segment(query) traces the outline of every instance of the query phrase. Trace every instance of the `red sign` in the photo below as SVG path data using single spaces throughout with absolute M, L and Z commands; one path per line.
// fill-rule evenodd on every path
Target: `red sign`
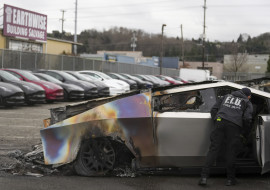
M 4 7 L 4 15 L 3 20 L 4 18 L 3 24 L 4 28 L 4 35 L 6 36 L 21 37 L 36 40 L 46 41 L 47 39 L 47 15 L 45 15 L 30 11 L 5 4 Z

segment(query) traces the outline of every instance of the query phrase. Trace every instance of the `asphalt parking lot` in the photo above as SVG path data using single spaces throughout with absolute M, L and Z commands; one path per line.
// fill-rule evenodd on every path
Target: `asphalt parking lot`
M 89 189 L 90 186 L 93 189 L 154 189 L 203 189 L 197 185 L 199 175 L 139 175 L 135 177 L 94 177 L 90 178 L 73 175 L 56 175 L 41 177 L 40 178 L 22 175 L 17 175 L 7 174 L 1 170 L 1 168 L 7 165 L 10 161 L 7 157 L 8 152 L 16 150 L 20 150 L 24 152 L 30 151 L 33 145 L 39 144 L 41 142 L 39 132 L 43 125 L 43 119 L 50 117 L 49 109 L 51 108 L 63 106 L 72 102 L 58 102 L 51 104 L 40 104 L 32 106 L 27 106 L 8 108 L 0 107 L 0 127 L 1 131 L 0 135 L 0 179 L 1 189 L 54 189 Z M 245 190 L 252 189 L 270 189 L 270 174 L 261 176 L 262 175 L 244 175 L 238 176 L 239 184 L 235 187 L 231 187 L 231 189 Z M 205 187 L 208 189 L 228 189 L 228 187 L 224 186 L 225 180 L 224 176 L 214 176 L 209 181 L 209 186 Z
M 49 109 L 55 107 L 63 106 L 69 103 L 67 102 L 56 102 L 51 104 L 39 104 L 32 106 L 8 107 L 9 108 L 4 107 L 0 107 L 0 129 L 1 127 L 0 140 L 1 144 L 0 149 L 0 155 L 5 155 L 9 151 L 19 149 L 26 151 L 31 149 L 31 146 L 36 144 L 40 142 L 40 135 L 39 131 L 43 126 L 43 119 L 50 117 Z

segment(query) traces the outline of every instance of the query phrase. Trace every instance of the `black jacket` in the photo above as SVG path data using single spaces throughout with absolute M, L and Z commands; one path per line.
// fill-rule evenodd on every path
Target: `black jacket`
M 239 126 L 242 127 L 244 122 L 244 125 L 250 125 L 252 118 L 253 107 L 247 96 L 240 90 L 236 91 L 231 94 L 226 95 L 217 101 L 215 105 L 212 107 L 211 112 L 212 119 L 216 120 L 218 116 L 219 117 L 234 123 Z

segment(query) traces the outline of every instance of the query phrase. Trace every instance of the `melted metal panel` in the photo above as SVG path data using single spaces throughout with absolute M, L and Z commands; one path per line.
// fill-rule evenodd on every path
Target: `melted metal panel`
M 42 143 L 43 145 L 45 162 L 46 164 L 69 163 L 75 159 L 81 142 L 84 138 L 91 138 L 101 136 L 110 136 L 114 138 L 119 138 L 124 141 L 131 150 L 136 156 L 149 155 L 153 155 L 155 151 L 152 138 L 151 98 L 151 92 L 144 93 L 120 99 L 101 105 L 89 110 L 52 125 L 45 129 L 41 130 Z

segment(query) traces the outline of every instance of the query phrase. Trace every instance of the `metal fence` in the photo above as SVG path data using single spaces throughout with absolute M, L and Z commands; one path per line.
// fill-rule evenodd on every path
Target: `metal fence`
M 73 56 L 60 55 L 56 55 L 39 53 L 26 52 L 10 50 L 0 49 L 0 54 L 1 68 L 14 68 L 34 71 L 40 69 L 65 70 L 77 71 L 82 70 L 94 70 L 104 72 L 112 72 L 134 74 L 143 74 L 160 75 L 160 67 L 154 67 L 136 64 L 123 63 L 115 62 L 110 62 L 90 59 L 77 57 Z M 163 68 L 162 73 L 163 75 L 172 76 L 179 76 L 179 70 L 175 69 Z
M 258 78 L 266 77 L 270 77 L 270 73 L 248 73 L 240 72 L 236 73 L 230 72 L 223 72 L 223 80 L 230 81 L 241 81 L 250 80 Z

